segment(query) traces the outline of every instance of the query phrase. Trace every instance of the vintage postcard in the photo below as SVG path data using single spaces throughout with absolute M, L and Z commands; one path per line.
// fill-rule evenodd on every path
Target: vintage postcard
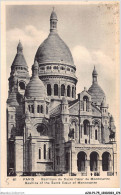
M 1 65 L 1 87 L 2 91 L 1 100 L 1 178 L 1 187 L 6 188 L 63 188 L 119 188 L 120 175 L 119 168 L 119 145 L 120 141 L 119 110 L 119 79 L 120 75 L 119 62 L 119 1 L 89 1 L 76 2 L 50 1 L 46 2 L 22 1 L 13 1 L 7 2 L 3 1 L 1 4 L 1 26 L 2 30 L 1 39 L 2 56 Z

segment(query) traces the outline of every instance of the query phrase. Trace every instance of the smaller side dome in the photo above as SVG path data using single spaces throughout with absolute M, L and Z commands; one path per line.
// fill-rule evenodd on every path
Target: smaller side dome
M 92 102 L 97 104 L 97 102 L 100 106 L 102 102 L 104 97 L 105 97 L 105 94 L 101 87 L 99 85 L 97 79 L 97 75 L 98 75 L 96 70 L 95 65 L 92 73 L 92 84 L 90 88 L 89 87 L 88 91 L 91 96 L 92 100 Z
M 47 95 L 46 89 L 44 83 L 39 79 L 38 74 L 38 65 L 37 61 L 35 61 L 33 66 L 32 67 L 32 77 L 26 88 L 25 93 L 26 98 L 37 98 L 35 97 L 41 98 L 45 98 Z

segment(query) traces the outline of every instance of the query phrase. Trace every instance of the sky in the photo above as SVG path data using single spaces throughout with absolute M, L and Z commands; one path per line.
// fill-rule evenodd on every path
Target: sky
M 24 49 L 23 52 L 29 68 L 30 76 L 31 74 L 31 67 L 34 61 L 34 57 L 38 48 L 42 42 L 46 39 L 49 33 L 50 21 L 50 15 L 54 6 L 58 19 L 58 33 L 70 49 L 77 69 L 76 74 L 78 78 L 77 89 L 77 93 L 81 92 L 85 86 L 88 90 L 92 83 L 92 72 L 95 64 L 96 69 L 98 73 L 98 82 L 101 87 L 104 91 L 106 95 L 107 102 L 110 106 L 109 111 L 114 112 L 115 108 L 115 104 L 117 96 L 117 84 L 119 75 L 117 73 L 119 66 L 117 59 L 117 49 L 119 45 L 119 30 L 118 26 L 119 8 L 118 4 L 116 3 L 112 5 L 109 1 L 108 4 L 104 4 L 100 3 L 96 4 L 91 4 L 70 5 L 72 4 L 64 5 L 59 5 L 55 4 L 45 5 L 6 5 L 6 48 L 7 70 L 7 78 L 10 74 L 10 68 L 16 54 L 16 50 L 19 40 L 21 40 Z

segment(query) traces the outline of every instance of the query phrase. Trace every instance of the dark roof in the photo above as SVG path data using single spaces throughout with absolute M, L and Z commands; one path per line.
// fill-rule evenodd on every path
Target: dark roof
M 15 65 L 20 66 L 27 66 L 26 60 L 25 59 L 22 53 L 17 53 L 12 64 L 12 66 L 17 66 Z
M 27 66 L 27 64 L 23 54 L 23 47 L 20 41 L 19 42 L 17 48 L 17 53 L 12 64 L 12 66 L 17 66 L 15 65 L 19 66 L 17 65 L 23 66 Z
M 57 63 L 73 65 L 74 67 L 74 63 L 72 55 L 68 47 L 64 42 L 59 36 L 57 33 L 51 32 L 50 33 L 47 39 L 41 44 L 36 53 L 35 58 L 38 62 L 39 64 L 48 63 L 55 63 L 53 62 Z
M 74 100 L 69 102 L 69 107 L 73 105 L 78 102 L 78 99 L 76 99 Z
M 15 91 L 12 91 L 9 95 L 8 100 L 7 98 L 7 103 L 11 106 L 18 106 L 19 105 L 17 101 L 17 95 Z

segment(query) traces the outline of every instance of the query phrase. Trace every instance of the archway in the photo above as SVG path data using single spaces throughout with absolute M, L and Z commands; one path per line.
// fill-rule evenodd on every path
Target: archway
M 92 152 L 90 155 L 90 171 L 98 171 L 98 160 L 99 156 L 97 152 Z
M 20 90 L 25 90 L 25 83 L 21 81 L 20 80 L 19 85 Z
M 102 170 L 105 171 L 109 171 L 110 167 L 110 162 L 111 156 L 109 152 L 104 152 L 102 155 Z
M 85 152 L 79 152 L 77 156 L 77 163 L 78 171 L 85 171 L 86 169 L 85 163 L 87 156 Z

